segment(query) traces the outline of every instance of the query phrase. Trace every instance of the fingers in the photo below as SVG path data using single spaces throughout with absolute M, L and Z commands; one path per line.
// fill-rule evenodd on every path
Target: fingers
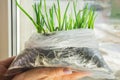
M 51 77 L 55 77 L 64 75 L 71 74 L 72 74 L 72 70 L 69 68 L 51 68 L 49 71 L 49 75 L 51 75 Z
M 33 69 L 29 71 L 23 73 L 15 77 L 13 80 L 33 80 L 31 79 L 38 80 L 76 80 L 83 77 L 90 75 L 88 72 L 73 72 L 72 74 L 72 70 L 69 68 L 35 68 L 37 69 Z
M 20 79 L 21 77 L 21 80 L 32 80 L 30 79 L 39 80 L 53 80 L 54 77 L 62 76 L 68 74 L 72 74 L 72 71 L 70 69 L 66 68 L 35 68 L 37 69 L 33 69 L 24 73 L 21 74 L 15 77 L 14 80 Z
M 70 80 L 73 80 L 76 79 L 74 80 L 82 78 L 86 76 L 89 76 L 91 74 L 88 72 L 75 72 L 72 74 L 63 76 L 63 78 L 71 78 Z M 65 79 L 63 79 L 63 80 L 64 80 Z
M 76 80 L 82 78 L 86 76 L 89 76 L 91 74 L 88 72 L 73 72 L 72 74 L 64 75 L 60 77 L 55 77 L 54 80 Z
M 56 77 L 68 74 L 72 74 L 72 71 L 68 68 L 37 68 L 39 69 L 34 69 L 29 72 L 29 74 L 31 74 L 33 77 L 35 74 L 35 78 L 37 74 L 38 78 L 46 78 L 44 77 L 51 78 Z M 32 74 L 33 74 L 34 75 L 32 75 Z
M 11 57 L 5 60 L 0 61 L 0 63 L 6 67 L 7 69 L 13 60 L 14 60 L 15 56 L 13 57 Z

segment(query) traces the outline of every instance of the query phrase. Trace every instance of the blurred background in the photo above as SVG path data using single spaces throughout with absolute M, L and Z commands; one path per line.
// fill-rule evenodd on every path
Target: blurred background
M 84 8 L 85 4 L 88 4 L 89 8 L 91 7 L 95 8 L 96 15 L 97 15 L 95 23 L 95 34 L 99 43 L 101 53 L 108 64 L 112 67 L 114 71 L 119 72 L 120 72 L 120 67 L 119 69 L 120 63 L 120 0 L 78 0 L 78 4 L 77 8 L 80 9 Z M 3 59 L 7 58 L 9 56 L 17 55 L 24 47 L 25 41 L 29 38 L 31 34 L 35 32 L 34 26 L 33 25 L 29 19 L 17 8 L 15 4 L 15 0 L 0 0 L 0 60 Z M 34 3 L 40 1 L 38 0 L 18 0 L 18 1 L 30 15 L 34 17 L 33 10 L 31 5 Z M 64 9 L 68 0 L 61 0 L 61 4 L 64 11 Z M 52 3 L 56 1 L 57 0 L 47 0 L 47 5 L 48 9 L 49 7 Z

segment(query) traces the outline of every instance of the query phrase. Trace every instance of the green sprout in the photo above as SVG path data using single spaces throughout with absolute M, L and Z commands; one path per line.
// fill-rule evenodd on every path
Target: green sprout
M 44 7 L 42 5 L 43 5 L 43 4 L 42 0 L 40 0 L 40 2 L 38 4 L 36 3 L 32 6 L 35 13 L 36 19 L 35 21 L 23 8 L 20 4 L 18 4 L 17 0 L 16 0 L 16 4 L 25 15 L 31 20 L 35 27 L 38 33 L 47 33 L 57 31 L 70 30 L 83 28 L 86 29 L 94 29 L 94 25 L 95 19 L 96 18 L 94 10 L 91 7 L 89 10 L 88 5 L 88 3 L 83 10 L 78 10 L 76 9 L 77 5 L 75 1 L 73 1 L 73 6 L 74 14 L 74 18 L 72 14 L 67 15 L 69 14 L 67 14 L 69 8 L 70 2 L 70 1 L 68 2 L 63 15 L 62 17 L 61 12 L 60 2 L 61 1 L 57 0 L 57 6 L 55 3 L 47 10 L 46 0 L 44 0 Z M 57 22 L 58 24 L 59 25 L 55 26 L 55 20 L 53 19 L 57 18 Z M 44 13 L 43 11 L 40 11 L 44 8 Z

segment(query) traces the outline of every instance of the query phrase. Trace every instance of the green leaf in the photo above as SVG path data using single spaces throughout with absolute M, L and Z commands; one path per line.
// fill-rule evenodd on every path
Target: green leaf
M 17 5 L 24 14 L 31 20 L 35 27 L 38 33 L 46 33 L 55 31 L 68 30 L 83 28 L 87 28 L 92 29 L 94 28 L 95 18 L 96 18 L 95 13 L 92 8 L 89 11 L 88 7 L 88 3 L 83 10 L 78 10 L 76 9 L 76 5 L 77 5 L 75 1 L 73 1 L 74 16 L 74 18 L 70 12 L 69 17 L 67 13 L 69 8 L 70 2 L 70 1 L 68 2 L 63 15 L 62 17 L 61 12 L 60 4 L 59 0 L 57 0 L 57 6 L 55 3 L 52 5 L 53 6 L 49 8 L 49 11 L 47 11 L 46 0 L 44 0 L 44 7 L 44 11 L 42 11 L 42 2 L 43 0 L 39 0 L 41 1 L 37 4 L 35 4 L 32 6 L 35 13 L 36 20 L 35 20 L 20 6 L 17 2 L 17 0 L 16 1 L 16 3 Z M 59 25 L 55 26 L 55 20 L 53 19 L 57 18 L 57 22 L 58 24 Z
M 51 33 L 51 31 L 50 24 L 47 12 L 46 4 L 46 0 L 44 0 L 44 7 L 46 19 L 48 24 L 48 28 Z
M 67 13 L 70 3 L 69 1 L 68 3 L 65 10 L 63 18 L 63 20 L 61 29 L 62 31 L 64 26 L 65 20 Z
M 33 18 L 21 7 L 18 3 L 17 0 L 16 0 L 16 4 L 23 13 L 30 19 L 36 28 L 38 32 L 38 26 L 35 22 Z
M 53 14 L 54 10 L 54 7 L 53 7 L 49 9 L 50 21 L 50 25 L 51 31 L 54 31 L 54 12 Z
M 58 10 L 57 9 L 58 13 L 57 11 L 58 15 L 58 22 L 59 26 L 58 29 L 61 30 L 61 12 L 59 0 L 57 0 Z

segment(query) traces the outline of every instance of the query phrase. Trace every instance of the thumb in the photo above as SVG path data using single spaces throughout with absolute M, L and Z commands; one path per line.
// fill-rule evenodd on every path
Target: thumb
M 13 60 L 14 60 L 15 56 L 13 57 L 11 57 L 7 59 L 0 61 L 0 63 L 6 67 L 7 69 Z

